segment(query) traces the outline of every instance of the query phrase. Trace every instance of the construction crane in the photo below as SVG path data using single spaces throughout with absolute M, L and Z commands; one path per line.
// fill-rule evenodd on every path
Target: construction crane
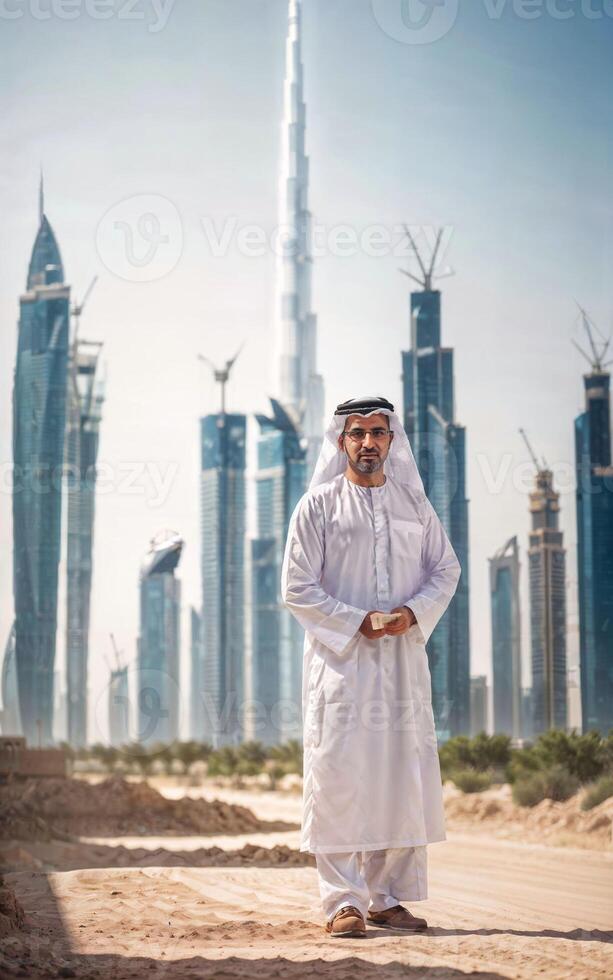
M 227 361 L 224 368 L 219 368 L 208 358 L 201 354 L 198 355 L 198 359 L 206 364 L 213 369 L 215 381 L 219 382 L 221 386 L 221 414 L 224 415 L 226 402 L 225 395 L 225 389 L 230 377 L 231 372 L 233 367 L 245 345 L 243 342 L 234 357 Z
M 117 671 L 120 671 L 122 668 L 121 659 L 122 651 L 119 651 L 113 633 L 110 633 L 110 637 L 117 666 Z
M 572 343 L 587 361 L 592 369 L 593 373 L 603 373 L 606 367 L 613 363 L 613 360 L 603 362 L 611 342 L 611 337 L 606 342 L 603 337 L 601 350 L 598 349 L 594 336 L 595 332 L 601 333 L 583 308 L 577 303 L 584 328 L 587 334 L 591 352 L 591 357 L 573 338 Z
M 71 314 L 74 322 L 73 339 L 73 343 L 76 345 L 81 315 L 89 297 L 98 279 L 98 275 L 95 275 L 93 278 L 80 303 L 75 302 L 71 310 Z
M 444 229 L 440 228 L 437 234 L 429 266 L 426 267 L 414 238 L 408 226 L 404 225 L 406 235 L 419 265 L 421 272 L 421 278 L 404 269 L 398 270 L 403 274 L 414 281 L 426 291 L 431 291 L 434 278 L 434 271 L 442 239 Z M 436 278 L 440 279 L 454 274 L 452 269 L 448 269 L 443 272 L 438 274 Z
M 537 472 L 539 472 L 543 469 L 547 469 L 547 463 L 544 457 L 542 457 L 542 466 L 540 466 L 538 460 L 530 443 L 527 434 L 523 428 L 519 428 L 519 431 L 526 445 Z
M 99 277 L 95 274 L 80 303 L 76 301 L 71 309 L 71 315 L 73 322 L 72 343 L 70 349 L 69 376 L 72 389 L 72 395 L 82 417 L 88 416 L 100 419 L 101 407 L 103 400 L 104 382 L 94 378 L 98 363 L 98 357 L 104 342 L 79 339 L 80 316 Z M 79 375 L 85 375 L 88 382 L 80 391 L 79 380 Z M 87 353 L 84 348 L 96 348 Z

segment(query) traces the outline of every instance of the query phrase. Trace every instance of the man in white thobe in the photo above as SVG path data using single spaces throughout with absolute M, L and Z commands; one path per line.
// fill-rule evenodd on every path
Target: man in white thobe
M 290 522 L 282 575 L 282 599 L 305 630 L 303 689 L 304 788 L 301 850 L 315 853 L 327 932 L 332 936 L 365 936 L 365 920 L 379 927 L 407 930 L 426 928 L 426 923 L 400 904 L 400 900 L 415 901 L 427 898 L 426 844 L 445 839 L 441 781 L 425 644 L 454 594 L 461 569 L 444 529 L 425 493 L 407 437 L 390 403 L 382 397 L 349 400 L 338 407 L 326 436 L 310 487 L 297 505 Z M 373 628 L 372 613 L 400 614 L 381 628 Z

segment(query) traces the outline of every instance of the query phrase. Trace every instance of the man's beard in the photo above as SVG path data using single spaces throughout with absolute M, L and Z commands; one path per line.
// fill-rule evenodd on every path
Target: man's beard
M 354 463 L 352 460 L 352 465 L 354 469 L 361 473 L 366 474 L 377 472 L 382 468 L 383 462 L 379 456 L 374 454 L 367 456 L 360 456 Z

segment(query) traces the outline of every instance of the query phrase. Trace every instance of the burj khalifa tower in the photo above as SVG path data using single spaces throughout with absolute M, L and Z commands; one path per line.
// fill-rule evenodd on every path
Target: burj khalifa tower
M 311 473 L 322 443 L 323 431 L 324 395 L 323 379 L 317 371 L 317 319 L 311 308 L 311 290 L 313 261 L 311 251 L 312 218 L 308 208 L 309 159 L 305 152 L 306 114 L 302 57 L 302 5 L 300 0 L 290 0 L 282 131 L 279 197 L 279 242 L 277 274 L 276 317 L 276 343 L 277 387 L 279 400 L 294 419 L 306 441 L 308 469 Z

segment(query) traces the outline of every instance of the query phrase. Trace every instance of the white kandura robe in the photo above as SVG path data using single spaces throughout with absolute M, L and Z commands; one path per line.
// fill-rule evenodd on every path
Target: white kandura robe
M 461 568 L 438 516 L 425 496 L 420 502 L 409 487 L 388 477 L 382 487 L 362 488 L 341 475 L 310 490 L 299 502 L 290 522 L 282 575 L 282 594 L 285 603 L 305 630 L 303 689 L 304 788 L 301 851 L 327 853 L 418 846 L 445 839 L 441 781 L 431 698 L 431 683 L 425 644 L 454 594 Z M 357 631 L 368 611 L 387 611 L 408 604 L 418 621 L 402 636 L 369 640 Z

